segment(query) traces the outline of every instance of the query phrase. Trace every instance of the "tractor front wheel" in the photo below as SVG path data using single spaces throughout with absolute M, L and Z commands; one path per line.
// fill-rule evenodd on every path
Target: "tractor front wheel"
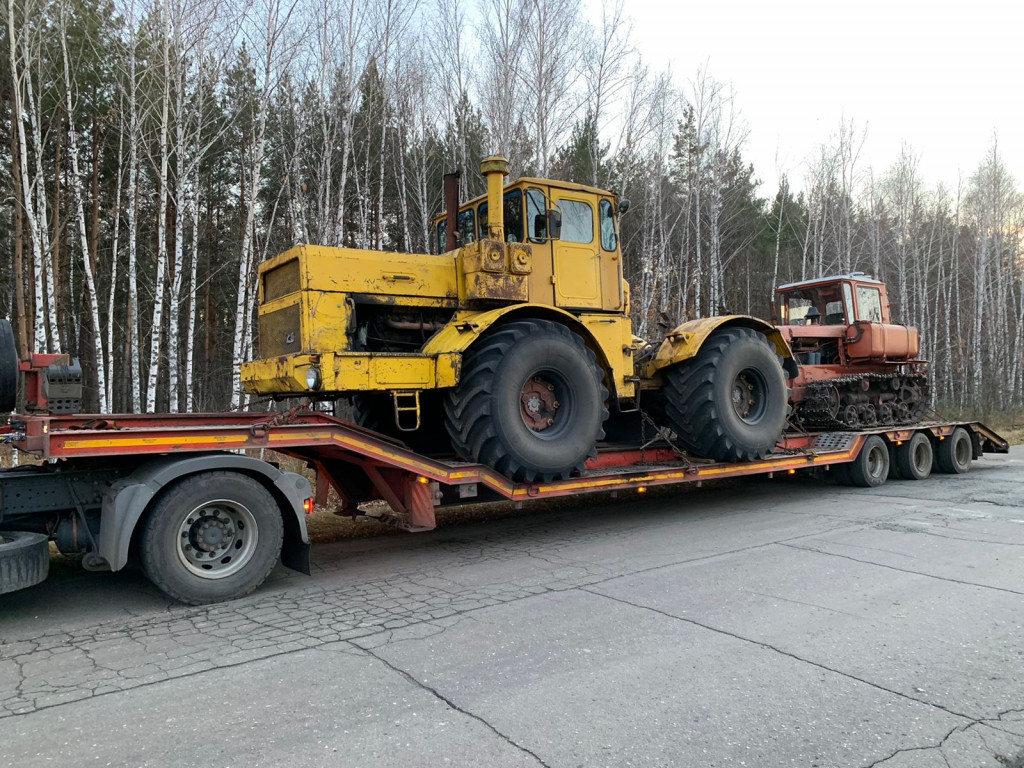
M 788 394 L 785 376 L 778 354 L 764 336 L 749 328 L 736 327 L 717 330 L 711 334 L 693 359 L 671 367 L 665 371 L 665 395 L 669 420 L 683 447 L 695 455 L 719 461 L 748 461 L 761 458 L 771 451 L 781 437 L 786 421 Z
M 581 338 L 562 325 L 544 320 L 526 320 L 508 323 L 491 331 L 464 355 L 461 380 L 445 399 L 445 424 L 455 450 L 467 460 L 483 463 L 516 481 L 532 482 L 567 478 L 572 472 L 581 471 L 587 458 L 596 455 L 596 442 L 604 436 L 602 425 L 608 416 L 606 388 L 594 355 Z

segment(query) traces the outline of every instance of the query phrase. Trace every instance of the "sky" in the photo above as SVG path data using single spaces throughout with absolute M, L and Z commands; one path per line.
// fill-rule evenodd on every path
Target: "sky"
M 909 0 L 838 2 L 831 0 L 705 0 L 699 3 L 664 0 L 625 0 L 626 13 L 633 18 L 633 42 L 654 71 L 670 67 L 676 83 L 685 87 L 702 65 L 716 81 L 732 83 L 738 106 L 751 131 L 743 154 L 763 181 L 762 194 L 774 194 L 780 169 L 788 175 L 794 187 L 802 187 L 807 159 L 836 132 L 844 119 L 867 131 L 860 162 L 862 170 L 872 167 L 879 177 L 896 161 L 904 141 L 919 158 L 919 174 L 929 188 L 941 182 L 954 192 L 959 179 L 967 181 L 997 138 L 1000 155 L 1019 185 L 1024 178 L 1024 4 L 978 0 L 917 2 Z

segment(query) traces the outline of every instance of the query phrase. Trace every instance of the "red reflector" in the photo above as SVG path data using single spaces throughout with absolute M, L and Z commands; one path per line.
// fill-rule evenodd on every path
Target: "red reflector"
M 303 509 L 306 514 L 312 514 L 314 510 L 314 502 L 313 498 L 307 498 L 303 503 Z

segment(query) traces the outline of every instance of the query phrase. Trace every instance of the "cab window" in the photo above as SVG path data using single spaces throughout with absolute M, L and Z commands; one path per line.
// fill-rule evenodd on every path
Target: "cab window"
M 604 251 L 615 251 L 617 244 L 617 239 L 615 231 L 615 226 L 612 203 L 608 200 L 601 200 L 599 204 L 599 217 L 601 241 L 601 246 Z
M 459 213 L 457 217 L 457 241 L 459 245 L 463 245 L 474 242 L 476 238 L 474 221 L 475 215 L 473 210 L 469 209 Z M 442 218 L 437 225 L 437 253 L 444 253 L 446 248 L 447 240 L 447 222 L 446 218 Z
M 879 289 L 868 286 L 863 286 L 857 285 L 856 291 L 858 310 L 858 319 L 863 321 L 882 322 L 882 316 L 880 294 Z
M 543 243 L 547 238 L 547 223 L 545 197 L 542 191 L 536 188 L 529 188 L 526 193 L 527 213 L 527 222 L 529 237 L 532 242 Z
M 594 220 L 592 207 L 586 202 L 562 199 L 558 203 L 562 218 L 561 241 L 575 243 L 591 243 L 594 239 Z
M 523 242 L 522 191 L 517 189 L 505 193 L 503 200 L 505 238 L 507 242 Z M 488 204 L 484 202 L 477 207 L 478 226 L 479 238 L 487 238 L 488 216 Z

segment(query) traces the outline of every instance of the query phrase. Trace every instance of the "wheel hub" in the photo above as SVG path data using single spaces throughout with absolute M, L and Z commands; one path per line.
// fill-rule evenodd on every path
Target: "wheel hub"
M 538 376 L 527 381 L 522 388 L 520 403 L 520 409 L 523 420 L 527 427 L 534 431 L 544 431 L 553 425 L 559 403 L 555 398 L 555 389 L 554 384 Z
M 731 399 L 734 410 L 740 419 L 748 423 L 757 423 L 764 414 L 766 407 L 766 387 L 761 376 L 754 371 L 749 369 L 741 372 L 734 381 L 731 393 Z
M 183 565 L 194 574 L 207 578 L 222 578 L 239 570 L 252 556 L 256 547 L 258 536 L 257 526 L 251 512 L 246 507 L 231 501 L 222 500 L 198 507 L 186 516 L 179 527 L 178 546 L 178 556 Z

